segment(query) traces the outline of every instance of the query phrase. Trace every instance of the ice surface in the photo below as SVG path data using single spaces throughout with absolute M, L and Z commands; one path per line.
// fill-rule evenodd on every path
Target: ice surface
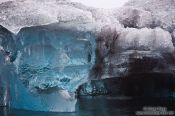
M 129 20 L 133 18 L 134 15 L 137 19 L 137 20 L 133 22 L 136 22 L 138 27 L 140 28 L 145 27 L 160 27 L 170 32 L 174 29 L 175 25 L 175 18 L 174 20 L 175 13 L 175 1 L 173 0 L 136 0 L 130 0 L 126 5 L 121 8 L 123 9 L 118 10 L 114 10 L 114 14 L 118 15 L 119 18 L 122 19 L 123 22 L 128 21 L 127 19 L 129 19 Z M 135 13 L 135 14 L 132 13 L 136 12 Z
M 61 1 L 63 0 L 49 0 L 45 1 L 41 0 L 17 0 L 13 1 L 9 0 L 6 2 L 4 2 L 0 3 L 0 10 L 1 8 L 0 17 L 1 25 L 5 26 L 7 28 L 12 31 L 16 33 L 22 28 L 28 26 L 34 26 L 47 24 L 59 22 L 68 21 L 78 20 L 82 22 L 86 22 L 93 21 L 92 15 L 91 12 L 85 9 L 87 7 L 80 5 L 82 4 L 74 4 L 69 1 L 69 3 L 67 0 Z
M 14 32 L 18 32 L 22 27 L 31 26 L 35 26 L 52 23 L 59 22 L 79 21 L 82 22 L 101 22 L 113 24 L 119 20 L 121 24 L 131 27 L 139 28 L 148 27 L 152 28 L 156 27 L 160 27 L 170 32 L 172 32 L 175 26 L 174 20 L 175 8 L 175 1 L 173 0 L 136 0 L 131 0 L 125 5 L 119 9 L 109 9 L 107 10 L 103 9 L 99 9 L 86 6 L 80 3 L 75 3 L 68 0 L 12 0 L 5 0 L 8 2 L 1 2 L 0 5 L 1 13 L 0 11 L 1 16 L 0 17 L 1 25 L 3 25 L 10 30 Z
M 155 71 L 159 72 L 164 70 L 164 72 L 170 72 L 169 68 L 171 63 L 169 58 L 168 58 L 164 56 L 169 56 L 168 53 L 173 59 L 174 48 L 171 35 L 169 32 L 164 30 L 160 28 L 151 29 L 149 28 L 143 28 L 139 29 L 135 28 L 124 28 L 119 33 L 115 31 L 111 31 L 111 33 L 108 28 L 107 30 L 109 31 L 104 31 L 99 38 L 99 40 L 97 43 L 97 48 L 99 51 L 97 57 L 97 62 L 96 66 L 100 73 L 101 78 L 118 77 L 123 76 L 127 74 L 130 67 L 131 58 L 143 60 L 146 56 L 148 59 L 150 63 L 156 59 L 158 63 L 154 67 L 153 72 Z M 165 70 L 158 67 L 160 65 L 166 67 L 166 69 Z M 161 61 L 163 62 L 158 62 Z
M 7 97 L 8 86 L 7 88 L 8 85 L 7 80 L 8 80 L 7 77 L 4 76 L 4 70 L 3 72 L 5 62 L 5 58 L 3 53 L 2 52 L 1 50 L 0 53 L 0 106 L 6 106 L 8 102 Z
M 0 26 L 0 106 L 7 106 L 9 102 L 9 81 L 10 75 L 9 75 L 11 70 L 10 70 L 9 66 L 10 68 L 11 63 L 15 58 L 15 47 L 14 36 L 11 32 L 4 28 L 5 27 Z
M 169 32 L 162 30 L 164 29 L 158 28 L 152 29 L 144 28 L 140 29 L 130 28 L 126 28 L 126 29 L 122 31 L 121 35 L 119 37 L 117 42 L 116 40 L 116 45 L 117 43 L 119 48 L 120 47 L 126 50 L 128 49 L 135 50 L 145 50 L 143 49 L 150 51 L 159 51 L 164 52 L 162 51 L 168 52 L 172 52 L 174 51 L 174 47 L 173 45 L 171 36 Z
M 10 80 L 14 83 L 11 83 L 11 88 L 14 88 L 12 89 L 11 90 L 11 94 L 12 98 L 11 100 L 10 107 L 18 109 L 32 110 L 37 111 L 42 111 L 59 112 L 71 112 L 75 111 L 75 107 L 76 101 L 74 93 L 70 96 L 70 92 L 69 94 L 66 90 L 62 90 L 55 88 L 51 88 L 50 86 L 50 90 L 43 90 L 43 92 L 40 92 L 32 93 L 29 88 L 25 88 L 27 87 L 17 78 L 12 78 L 15 80 Z M 67 93 L 67 96 L 63 94 L 63 93 Z
M 151 27 L 153 24 L 152 25 L 153 21 L 152 13 L 148 11 L 147 11 L 140 8 L 134 7 L 129 6 L 131 7 L 124 7 L 122 8 L 118 11 L 117 12 L 113 11 L 114 13 L 114 15 L 118 15 L 118 19 L 122 25 L 123 24 L 126 27 L 140 28 L 147 27 Z
M 86 6 L 80 3 L 76 3 L 72 2 L 69 0 L 8 0 L 5 2 L 1 2 L 0 5 L 1 12 L 0 13 L 0 19 L 1 23 L 0 24 L 4 26 L 14 33 L 18 33 L 19 30 L 24 27 L 36 26 L 43 25 L 60 22 L 68 22 L 77 21 L 81 23 L 86 23 L 99 22 L 103 23 L 112 24 L 118 23 L 118 21 L 112 14 L 111 10 L 98 9 L 96 8 Z
M 75 92 L 79 85 L 87 81 L 89 76 L 89 73 L 95 61 L 95 36 L 92 32 L 86 31 L 77 31 L 77 29 L 70 26 L 70 23 L 54 24 L 42 26 L 33 27 L 25 28 L 21 29 L 17 36 L 17 44 L 18 56 L 14 63 L 16 70 L 16 77 L 14 74 L 14 79 L 12 82 L 12 86 L 11 97 L 12 95 L 11 107 L 20 109 L 24 109 L 40 111 L 49 111 L 70 112 L 75 111 L 75 102 L 76 104 Z M 77 26 L 78 28 L 78 24 L 73 24 Z
M 111 54 L 110 57 L 109 61 L 111 65 L 112 75 L 116 75 L 120 76 L 124 74 L 125 75 L 131 67 L 129 66 L 131 61 L 130 60 L 131 58 L 138 59 L 149 58 L 151 63 L 151 59 L 156 59 L 158 63 L 157 64 L 155 67 L 155 70 L 151 70 L 154 71 L 162 71 L 162 69 L 161 68 L 157 68 L 160 64 L 165 66 L 167 70 L 165 72 L 168 70 L 170 71 L 168 68 L 167 64 L 171 64 L 171 63 L 168 58 L 165 58 L 163 54 L 167 54 L 168 53 L 173 54 L 174 52 L 174 47 L 172 42 L 172 38 L 169 32 L 162 30 L 164 29 L 159 28 L 151 29 L 145 28 L 139 29 L 131 28 L 127 28 L 122 31 L 115 44 L 116 53 L 115 54 Z M 149 65 L 145 66 L 148 67 L 149 67 Z

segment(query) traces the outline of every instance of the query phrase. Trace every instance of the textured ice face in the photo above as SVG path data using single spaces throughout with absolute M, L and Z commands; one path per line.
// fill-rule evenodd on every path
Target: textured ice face
M 11 106 L 15 108 L 42 111 L 49 111 L 70 112 L 75 111 L 75 102 L 76 104 L 75 92 L 79 85 L 87 81 L 89 76 L 90 71 L 95 61 L 95 36 L 92 32 L 86 31 L 82 31 L 78 28 L 71 27 L 69 23 L 64 23 L 60 24 L 54 24 L 43 26 L 24 28 L 18 33 L 17 38 L 17 44 L 18 56 L 14 62 L 16 69 L 16 75 L 14 75 L 14 80 L 12 80 L 12 89 L 11 93 L 12 97 Z M 75 26 L 78 27 L 78 24 Z
M 18 48 L 20 56 L 19 57 L 18 72 L 20 79 L 24 81 L 27 87 L 28 87 L 32 90 L 37 88 L 38 89 L 47 89 L 50 87 L 56 87 L 64 89 L 73 92 L 75 91 L 78 83 L 84 80 L 85 82 L 88 77 L 88 73 L 92 66 L 94 62 L 95 40 L 93 34 L 89 32 L 77 32 L 76 30 L 66 29 L 58 27 L 46 27 L 35 27 L 27 28 L 23 29 L 19 32 L 17 40 L 19 44 L 18 43 Z
M 121 18 L 121 22 L 125 22 L 123 24 L 129 23 L 129 22 L 128 19 L 134 22 L 131 22 L 130 23 L 133 24 L 135 22 L 139 28 L 146 27 L 160 27 L 170 32 L 174 29 L 175 25 L 175 18 L 174 20 L 175 12 L 175 1 L 173 0 L 136 0 L 130 0 L 127 4 L 123 6 L 123 8 L 118 11 L 114 11 L 115 13 L 118 12 L 117 14 L 119 18 L 120 20 Z M 131 20 L 134 19 L 135 16 L 136 20 Z
M 155 71 L 167 72 L 171 72 L 170 65 L 175 65 L 171 62 L 171 58 L 174 59 L 173 52 L 174 54 L 174 47 L 172 42 L 172 38 L 170 33 L 160 28 L 151 29 L 149 28 L 143 28 L 139 29 L 133 28 L 124 28 L 119 34 L 115 31 L 106 31 L 100 34 L 99 40 L 97 43 L 97 51 L 98 49 L 97 61 L 95 71 L 98 69 L 100 73 L 96 76 L 102 76 L 99 78 L 114 77 L 119 77 L 128 74 L 128 70 L 130 70 L 130 65 L 131 59 L 139 59 L 139 60 L 144 62 L 145 58 L 150 62 L 153 62 L 156 60 L 155 66 L 151 63 L 153 68 L 148 71 L 150 71 L 154 72 Z M 165 69 L 161 69 L 160 66 L 166 67 Z M 149 64 L 148 66 L 145 67 L 149 67 Z
M 11 32 L 4 28 L 5 27 L 0 26 L 0 106 L 7 106 L 9 102 L 9 80 L 11 76 L 11 71 L 12 71 L 10 67 L 11 67 L 11 63 L 10 62 L 14 61 L 16 53 L 15 50 L 14 36 Z
M 2 26 L 0 24 L 0 51 L 1 49 L 2 53 L 3 51 L 5 56 L 9 56 L 10 57 L 10 61 L 14 61 L 14 60 L 16 56 L 16 48 L 15 39 L 15 35 Z
M 122 25 L 123 24 L 126 27 L 140 28 L 147 27 L 151 27 L 153 24 L 152 25 L 153 21 L 153 17 L 151 12 L 141 9 L 142 8 L 133 7 L 129 6 L 131 7 L 125 7 L 121 8 L 117 14 L 115 15 L 118 15 L 118 19 Z
M 29 26 L 35 26 L 42 25 L 59 22 L 65 22 L 69 21 L 78 20 L 82 22 L 89 22 L 93 21 L 92 15 L 90 11 L 87 10 L 85 6 L 83 6 L 80 4 L 76 4 L 69 2 L 71 1 L 63 0 L 16 0 L 8 0 L 5 2 L 0 3 L 0 10 L 1 8 L 0 17 L 1 25 L 3 25 L 10 30 L 14 32 L 18 32 L 21 28 Z
M 74 112 L 75 110 L 75 106 L 76 102 L 75 95 L 74 93 L 70 94 L 67 90 L 60 90 L 56 88 L 50 88 L 50 91 L 49 89 L 44 91 L 43 93 L 41 92 L 32 93 L 29 88 L 26 88 L 22 82 L 17 78 L 12 78 L 11 83 L 11 94 L 10 92 L 11 97 L 10 106 L 11 108 L 20 109 L 30 110 L 37 111 L 57 112 Z
M 160 66 L 158 65 L 163 65 L 166 67 L 166 71 L 164 70 L 165 72 L 169 70 L 167 64 L 171 64 L 171 63 L 167 57 L 164 57 L 164 54 L 173 54 L 174 52 L 174 47 L 172 41 L 172 39 L 170 33 L 159 28 L 152 29 L 144 28 L 140 29 L 130 28 L 126 28 L 126 29 L 122 31 L 122 32 L 115 43 L 115 47 L 116 53 L 111 55 L 111 64 L 114 69 L 112 70 L 113 74 L 111 75 L 119 75 L 127 74 L 128 70 L 130 70 L 131 66 L 130 65 L 131 59 L 139 59 L 144 61 L 144 58 L 148 58 L 149 62 L 153 62 L 156 58 L 156 63 L 154 64 L 152 63 L 152 67 L 155 67 L 150 71 L 162 71 L 162 69 L 158 67 Z M 149 65 L 145 66 L 148 67 L 149 67 Z
M 126 50 L 130 49 L 131 50 L 142 50 L 153 51 L 168 52 L 172 52 L 174 51 L 174 47 L 173 45 L 171 36 L 169 32 L 162 30 L 164 29 L 159 28 L 151 29 L 145 28 L 139 29 L 131 28 L 128 28 L 124 29 L 116 42 L 116 44 L 120 47 L 118 48 L 122 48 Z
M 0 24 L 4 26 L 14 33 L 18 33 L 19 30 L 24 27 L 36 26 L 49 24 L 53 23 L 64 22 L 69 22 L 76 21 L 80 23 L 92 23 L 97 22 L 108 23 L 110 24 L 119 26 L 119 25 L 114 23 L 119 23 L 116 19 L 112 14 L 111 10 L 98 9 L 96 8 L 86 6 L 80 3 L 76 3 L 72 2 L 69 0 L 6 0 L 6 2 L 0 2 L 0 8 L 1 10 L 0 15 L 0 19 L 1 23 Z
M 6 100 L 7 96 L 7 92 L 8 90 L 7 83 L 7 77 L 4 77 L 4 69 L 3 71 L 5 63 L 5 59 L 4 55 L 2 51 L 0 51 L 0 66 L 1 64 L 0 69 L 0 106 L 6 106 L 8 102 L 7 98 Z

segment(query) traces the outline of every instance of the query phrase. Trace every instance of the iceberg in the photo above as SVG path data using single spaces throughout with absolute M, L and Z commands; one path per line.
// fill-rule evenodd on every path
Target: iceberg
M 95 61 L 95 36 L 92 32 L 86 31 L 82 31 L 79 29 L 74 28 L 76 24 L 70 23 L 60 23 L 58 24 L 53 24 L 41 26 L 29 27 L 24 28 L 20 30 L 16 37 L 17 48 L 18 54 L 16 60 L 14 61 L 14 65 L 16 69 L 16 75 L 13 76 L 13 80 L 11 86 L 11 93 L 12 99 L 10 105 L 12 108 L 42 111 L 67 112 L 75 111 L 75 106 L 76 102 L 75 93 L 78 86 L 87 81 L 88 81 L 89 73 Z
M 174 1 L 168 2 L 165 0 L 148 0 L 144 2 L 140 0 L 133 0 L 129 2 L 121 9 L 99 9 L 85 6 L 79 3 L 75 3 L 68 0 L 8 0 L 5 2 L 0 2 L 0 22 L 4 27 L 0 26 L 0 98 L 0 105 L 5 105 L 9 104 L 11 108 L 41 111 L 68 112 L 75 111 L 76 97 L 75 93 L 78 87 L 87 81 L 92 80 L 116 77 L 123 77 L 128 74 L 129 71 L 132 71 L 130 64 L 134 64 L 132 60 L 140 61 L 142 62 L 138 65 L 146 63 L 143 61 L 148 61 L 149 72 L 162 72 L 175 73 L 174 62 L 174 47 L 173 42 L 175 37 L 174 22 Z M 103 83 L 96 84 L 94 90 L 93 84 L 89 82 L 83 88 L 86 93 L 94 93 L 99 92 L 106 93 L 100 89 L 104 89 Z M 3 27 L 9 28 L 9 31 Z M 170 7 L 170 11 L 166 9 Z M 15 34 L 11 33 L 10 31 L 14 32 Z M 151 63 L 151 69 L 149 67 Z

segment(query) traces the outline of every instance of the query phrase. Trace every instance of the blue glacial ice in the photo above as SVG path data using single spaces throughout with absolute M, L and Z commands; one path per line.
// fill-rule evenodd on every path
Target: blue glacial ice
M 75 92 L 79 85 L 86 82 L 88 79 L 90 71 L 95 61 L 95 35 L 93 32 L 86 30 L 81 30 L 76 24 L 62 23 L 57 24 L 53 24 L 41 26 L 32 27 L 28 27 L 21 29 L 19 33 L 17 34 L 13 43 L 16 47 L 11 50 L 16 52 L 8 52 L 12 54 L 8 56 L 9 62 L 7 69 L 3 65 L 1 68 L 6 71 L 7 76 L 2 75 L 8 79 L 10 84 L 5 84 L 10 86 L 10 107 L 18 109 L 22 109 L 40 111 L 68 112 L 75 111 L 76 98 L 75 97 Z M 3 59 L 6 56 L 0 54 L 0 59 L 4 64 Z M 2 50 L 6 47 L 2 46 Z
M 8 104 L 8 95 L 9 91 L 8 93 L 9 89 L 8 84 L 8 80 L 6 75 L 7 71 L 5 70 L 7 67 L 5 63 L 5 58 L 4 54 L 2 50 L 0 50 L 0 106 L 7 106 Z
M 0 26 L 0 106 L 7 106 L 9 102 L 9 89 L 10 91 L 9 81 L 11 70 L 10 72 L 11 67 L 10 69 L 11 65 L 10 62 L 13 61 L 14 61 L 16 53 L 16 47 L 14 43 L 15 43 L 14 37 L 14 33 L 13 35 L 12 33 L 2 26 Z

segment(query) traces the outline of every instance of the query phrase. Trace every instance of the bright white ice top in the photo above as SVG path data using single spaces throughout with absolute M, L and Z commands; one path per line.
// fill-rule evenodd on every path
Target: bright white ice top
M 129 0 L 70 0 L 74 2 L 79 2 L 84 4 L 85 5 L 94 7 L 99 8 L 117 8 L 122 6 Z

